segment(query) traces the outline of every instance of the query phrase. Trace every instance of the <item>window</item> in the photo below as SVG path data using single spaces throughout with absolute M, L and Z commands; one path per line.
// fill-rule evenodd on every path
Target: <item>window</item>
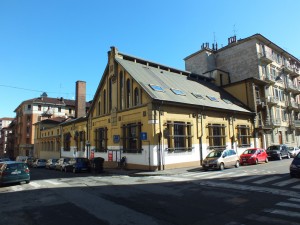
M 30 110 L 31 110 L 31 105 L 27 105 L 27 109 Z
M 194 97 L 201 99 L 205 100 L 204 99 L 206 98 L 202 95 L 197 93 L 193 93 L 191 94 L 195 96 Z
M 282 109 L 282 121 L 287 121 L 287 111 L 284 109 Z
M 130 107 L 131 95 L 131 86 L 130 81 L 131 83 L 130 79 L 127 79 L 126 84 L 126 92 L 127 96 L 126 97 L 126 107 L 128 108 Z
M 139 99 L 139 89 L 136 87 L 134 91 L 134 106 L 137 106 L 138 105 L 140 100 Z
M 168 139 L 168 149 L 167 147 L 168 152 L 180 152 L 191 151 L 192 149 L 192 132 L 191 128 L 192 124 L 188 122 L 189 123 L 178 121 L 168 121 L 165 125 L 167 126 L 166 129 L 164 137 Z
M 132 153 L 141 153 L 142 150 L 140 137 L 141 129 L 142 124 L 140 123 L 129 123 L 131 124 L 123 125 L 122 130 L 123 149 L 123 152 Z
M 106 90 L 104 90 L 103 93 L 103 114 L 106 114 Z
M 287 142 L 289 142 L 289 136 L 288 131 L 285 131 L 286 141 Z
M 251 138 L 250 130 L 249 126 L 243 125 L 238 125 L 237 128 L 238 138 L 237 136 L 238 140 L 238 143 L 239 147 L 250 147 L 250 136 Z
M 69 108 L 69 114 L 72 114 L 72 110 L 73 109 Z
M 61 112 L 61 107 L 58 107 L 58 112 Z
M 64 139 L 63 138 L 64 143 L 63 141 L 64 151 L 70 151 L 71 136 L 71 134 L 69 133 L 67 133 L 63 135 Z
M 38 111 L 41 111 L 41 105 L 38 105 Z
M 81 132 L 76 131 L 74 137 L 76 144 L 76 146 L 78 151 L 84 151 L 85 149 L 85 132 L 83 131 L 79 131 Z
M 182 90 L 176 89 L 172 89 L 171 87 L 171 91 L 175 94 L 177 95 L 181 95 L 185 96 L 186 95 Z
M 208 124 L 207 128 L 208 128 L 209 149 L 225 149 L 226 147 L 226 137 L 225 130 L 226 126 L 223 124 Z
M 153 90 L 157 91 L 164 92 L 163 88 L 157 85 L 155 85 L 149 84 L 149 85 Z
M 120 94 L 119 98 L 120 96 L 120 110 L 122 110 L 124 106 L 124 87 L 123 89 L 124 85 L 123 73 L 124 72 L 120 71 L 120 76 L 119 74 L 120 79 L 119 84 Z
M 98 128 L 96 129 L 95 130 L 95 144 L 96 148 L 95 151 L 98 152 L 106 152 L 107 150 L 107 128 Z
M 113 81 L 111 77 L 109 80 L 109 88 L 108 93 L 109 97 L 108 95 L 109 100 L 108 98 L 109 103 L 108 101 L 109 109 L 108 107 L 109 113 L 112 109 L 112 85 Z
M 206 96 L 212 101 L 218 102 L 217 98 L 212 96 Z

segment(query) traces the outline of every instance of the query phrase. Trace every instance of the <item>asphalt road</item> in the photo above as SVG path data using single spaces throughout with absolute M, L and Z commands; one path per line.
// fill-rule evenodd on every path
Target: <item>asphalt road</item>
M 300 178 L 290 178 L 288 172 L 289 165 L 292 159 L 285 159 L 281 161 L 273 161 L 253 166 L 243 166 L 239 168 L 227 169 L 223 171 L 202 171 L 197 168 L 190 168 L 186 170 L 176 170 L 159 173 L 111 174 L 74 174 L 42 169 L 31 169 L 32 182 L 28 184 L 4 186 L 0 188 L 0 224 L 19 225 L 58 225 L 62 224 L 83 225 L 105 224 L 120 225 L 135 224 L 148 225 L 192 225 L 203 224 L 208 225 L 223 224 L 227 225 L 248 224 L 300 224 Z

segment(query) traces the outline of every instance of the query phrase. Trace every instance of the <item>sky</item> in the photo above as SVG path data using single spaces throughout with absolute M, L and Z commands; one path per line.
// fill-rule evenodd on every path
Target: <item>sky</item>
M 87 101 L 92 100 L 107 63 L 107 53 L 112 45 L 117 47 L 120 52 L 179 69 L 185 70 L 184 58 L 200 49 L 202 44 L 207 42 L 211 44 L 217 42 L 219 48 L 227 45 L 228 38 L 236 35 L 237 39 L 242 39 L 258 33 L 264 36 L 300 60 L 300 31 L 299 27 L 300 15 L 300 1 L 294 0 L 198 0 L 118 0 L 111 1 L 100 0 L 0 0 L 0 118 L 7 117 L 15 117 L 15 110 L 23 101 L 38 97 L 45 91 L 49 97 L 62 97 L 66 99 L 75 99 L 75 83 L 79 80 L 86 82 Z

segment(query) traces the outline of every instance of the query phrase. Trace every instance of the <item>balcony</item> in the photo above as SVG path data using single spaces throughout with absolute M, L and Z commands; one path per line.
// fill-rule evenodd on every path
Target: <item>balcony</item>
M 292 73 L 294 76 L 300 76 L 300 69 L 299 68 L 295 66 L 293 70 L 295 71 Z
M 282 67 L 284 72 L 288 74 L 290 74 L 294 73 L 294 71 L 293 67 L 289 62 L 285 62 L 283 66 Z
M 49 109 L 45 111 L 40 115 L 43 117 L 50 117 L 54 114 L 54 110 L 53 109 Z
M 300 120 L 294 120 L 293 123 L 294 121 L 294 125 L 296 129 L 300 129 Z
M 272 123 L 273 127 L 280 127 L 281 125 L 281 119 L 279 118 L 274 118 L 273 120 L 272 118 Z
M 267 64 L 269 64 L 273 62 L 272 53 L 269 51 L 265 51 L 260 53 L 259 52 L 258 56 L 261 61 Z
M 264 75 L 262 76 L 264 81 L 265 81 L 271 84 L 275 84 L 276 81 L 275 80 L 274 76 L 269 74 Z
M 294 83 L 289 80 L 286 85 L 287 92 L 288 91 L 289 91 L 295 94 L 299 94 L 300 92 L 299 86 L 298 88 Z
M 291 101 L 290 103 L 289 101 L 289 106 L 288 107 L 290 110 L 299 111 L 299 104 L 297 102 Z
M 279 103 L 279 99 L 273 96 L 268 96 L 266 99 L 266 103 L 271 106 L 273 105 L 277 105 Z

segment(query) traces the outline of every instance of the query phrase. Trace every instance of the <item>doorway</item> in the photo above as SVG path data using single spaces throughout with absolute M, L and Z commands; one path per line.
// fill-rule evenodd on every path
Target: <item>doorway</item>
M 279 144 L 282 144 L 282 131 L 277 132 L 279 133 Z

